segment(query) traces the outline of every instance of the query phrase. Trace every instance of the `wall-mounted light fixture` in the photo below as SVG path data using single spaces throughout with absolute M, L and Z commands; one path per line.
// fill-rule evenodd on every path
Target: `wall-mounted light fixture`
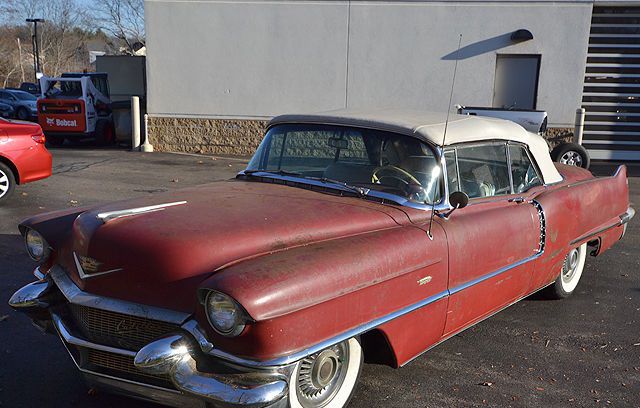
M 518 29 L 511 34 L 511 40 L 515 42 L 521 42 L 531 40 L 534 38 L 532 33 L 529 30 L 525 29 Z

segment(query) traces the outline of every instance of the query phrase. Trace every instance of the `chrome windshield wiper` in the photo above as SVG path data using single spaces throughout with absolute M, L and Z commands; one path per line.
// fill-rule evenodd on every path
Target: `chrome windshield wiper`
M 314 177 L 308 176 L 306 177 L 302 176 L 306 179 L 314 180 L 319 181 L 326 184 L 332 184 L 340 186 L 350 191 L 354 192 L 360 196 L 367 196 L 371 190 L 367 188 L 360 187 L 352 185 L 342 181 L 324 177 Z
M 245 170 L 243 173 L 244 175 L 251 176 L 257 173 L 264 173 L 274 175 L 297 177 L 304 179 L 318 181 L 324 184 L 331 184 L 339 186 L 357 194 L 359 196 L 367 196 L 371 189 L 351 185 L 347 183 L 342 181 L 324 177 L 320 177 L 306 176 L 299 173 L 282 170 L 261 170 L 253 169 L 251 170 Z
M 260 170 L 254 169 L 256 170 L 244 170 L 242 174 L 250 176 L 259 173 L 264 173 L 278 175 L 287 176 L 300 177 L 304 177 L 299 173 L 282 170 Z

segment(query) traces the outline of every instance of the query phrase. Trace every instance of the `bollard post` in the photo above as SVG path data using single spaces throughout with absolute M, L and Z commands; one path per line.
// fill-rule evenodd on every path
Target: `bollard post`
M 153 152 L 154 150 L 152 145 L 150 144 L 148 134 L 148 115 L 146 114 L 144 115 L 145 135 L 145 139 L 141 149 L 144 152 Z
M 140 151 L 140 111 L 139 96 L 131 96 L 131 114 L 132 136 L 132 151 Z
M 576 111 L 575 122 L 574 139 L 574 143 L 582 145 L 584 126 L 586 111 L 584 108 L 578 108 Z

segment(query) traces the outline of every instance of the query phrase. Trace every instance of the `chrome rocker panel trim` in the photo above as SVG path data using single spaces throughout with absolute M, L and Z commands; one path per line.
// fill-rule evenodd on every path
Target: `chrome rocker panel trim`
M 62 268 L 58 265 L 54 265 L 49 272 L 49 274 L 57 286 L 70 303 L 123 314 L 132 315 L 144 318 L 171 323 L 179 325 L 185 322 L 189 318 L 190 314 L 175 311 L 112 298 L 87 293 L 78 288 L 75 284 Z

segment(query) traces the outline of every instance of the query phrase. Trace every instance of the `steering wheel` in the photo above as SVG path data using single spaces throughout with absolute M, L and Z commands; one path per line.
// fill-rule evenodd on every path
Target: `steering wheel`
M 376 184 L 381 184 L 381 178 L 389 178 L 400 181 L 405 185 L 413 184 L 416 185 L 421 186 L 421 183 L 411 174 L 405 170 L 396 166 L 392 165 L 385 165 L 375 169 L 372 174 L 371 181 Z M 403 177 L 392 175 L 377 175 L 381 172 L 386 170 L 390 170 L 394 172 L 399 173 Z M 405 180 L 408 179 L 409 181 Z
M 377 184 L 382 184 L 381 180 L 385 178 L 389 178 L 400 182 L 401 184 L 399 188 L 409 199 L 420 202 L 427 200 L 427 193 L 419 181 L 410 173 L 403 169 L 393 165 L 385 165 L 377 168 L 373 171 L 371 179 L 372 183 Z M 398 174 L 395 175 L 382 175 L 378 173 L 389 170 Z

